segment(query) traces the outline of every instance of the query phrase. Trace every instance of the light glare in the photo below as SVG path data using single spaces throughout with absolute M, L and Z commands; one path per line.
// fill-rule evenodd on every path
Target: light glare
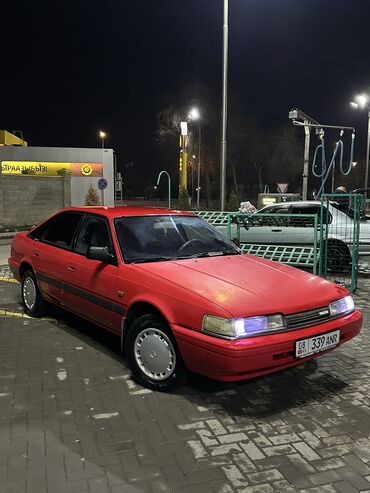
M 192 108 L 189 114 L 189 117 L 193 120 L 198 120 L 200 117 L 200 113 L 198 109 L 199 108 L 193 107 L 195 108 Z
M 366 107 L 368 102 L 368 98 L 367 95 L 363 94 L 361 95 L 356 96 L 356 102 L 360 108 L 364 108 Z

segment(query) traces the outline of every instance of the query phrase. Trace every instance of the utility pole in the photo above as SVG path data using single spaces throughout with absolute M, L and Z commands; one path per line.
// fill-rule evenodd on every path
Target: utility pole
M 180 156 L 179 171 L 180 175 L 179 184 L 179 196 L 180 198 L 181 189 L 184 188 L 187 192 L 187 122 L 180 122 L 181 129 L 180 142 Z
M 224 0 L 224 9 L 223 32 L 223 71 L 222 94 L 222 115 L 221 150 L 220 180 L 220 210 L 225 211 L 226 185 L 226 166 L 227 144 L 227 84 L 228 62 L 228 0 Z

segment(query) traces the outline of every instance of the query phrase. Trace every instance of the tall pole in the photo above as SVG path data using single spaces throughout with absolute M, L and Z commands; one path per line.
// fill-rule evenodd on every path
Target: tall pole
M 220 207 L 221 211 L 225 211 L 226 183 L 226 163 L 227 141 L 227 83 L 228 61 L 228 0 L 224 0 L 224 12 L 223 35 L 223 72 L 222 95 L 222 124 L 221 147 L 220 185 Z
M 369 159 L 370 139 L 370 108 L 368 111 L 368 119 L 367 138 L 367 143 L 366 156 L 365 181 L 364 188 L 367 188 L 368 186 L 369 163 Z
M 302 200 L 307 200 L 308 182 L 309 163 L 309 159 L 310 137 L 310 128 L 308 124 L 308 120 L 305 119 L 304 122 L 305 139 L 304 160 L 303 178 L 302 195 Z
M 199 122 L 199 140 L 198 145 L 199 143 L 198 156 L 198 160 L 197 179 L 197 208 L 199 211 L 200 205 L 200 177 L 201 157 L 201 125 Z
M 180 199 L 182 187 L 187 191 L 187 143 L 188 125 L 186 121 L 180 123 L 181 130 L 180 139 L 180 160 L 179 169 L 180 173 L 179 186 L 179 197 Z

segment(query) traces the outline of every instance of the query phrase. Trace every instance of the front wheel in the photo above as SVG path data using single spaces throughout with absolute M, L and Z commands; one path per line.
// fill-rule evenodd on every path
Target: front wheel
M 158 317 L 152 314 L 148 314 L 142 316 L 135 320 L 128 330 L 125 345 L 125 352 L 128 364 L 135 378 L 140 384 L 153 390 L 165 392 L 170 392 L 179 386 L 183 381 L 186 373 L 186 369 L 174 338 L 168 326 Z
M 45 310 L 45 303 L 41 295 L 36 278 L 32 270 L 27 270 L 22 277 L 21 288 L 22 301 L 26 314 L 32 317 L 41 317 Z

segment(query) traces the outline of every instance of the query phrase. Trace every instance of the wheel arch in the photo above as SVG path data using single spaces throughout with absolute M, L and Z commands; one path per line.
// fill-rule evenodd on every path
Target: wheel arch
M 137 300 L 128 308 L 127 314 L 122 323 L 121 344 L 121 351 L 124 352 L 125 341 L 128 329 L 134 320 L 142 315 L 151 314 L 158 316 L 169 328 L 170 326 L 169 321 L 161 309 L 151 302 L 142 300 Z
M 27 270 L 30 270 L 35 273 L 34 269 L 28 261 L 22 261 L 19 268 L 19 273 L 20 279 L 22 279 L 24 274 Z

